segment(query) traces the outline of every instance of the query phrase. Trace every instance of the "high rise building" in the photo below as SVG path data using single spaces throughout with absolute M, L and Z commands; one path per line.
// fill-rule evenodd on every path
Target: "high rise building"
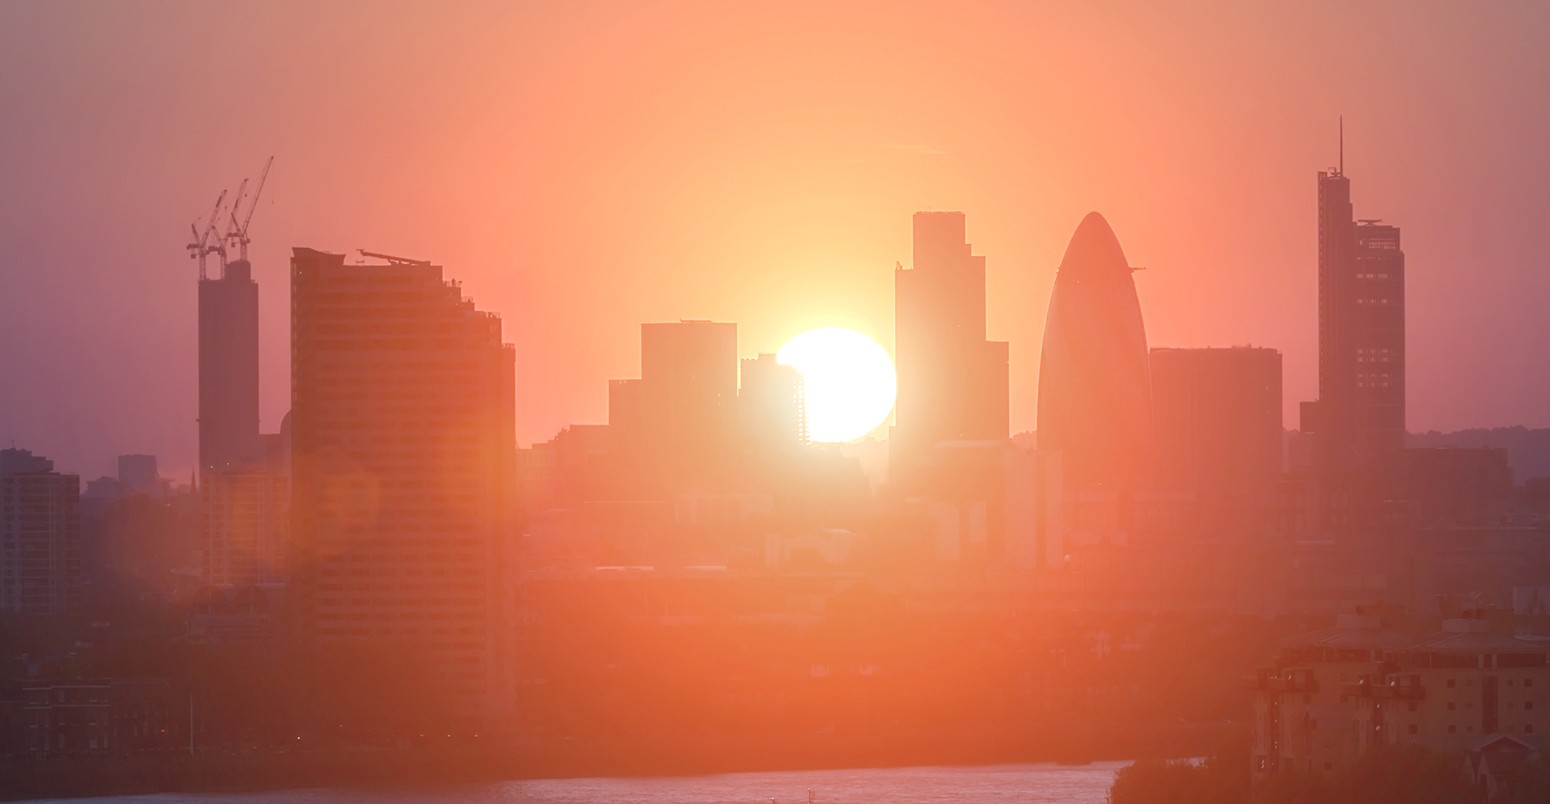
M 117 480 L 119 493 L 126 494 L 138 493 L 155 495 L 162 492 L 163 482 L 159 474 L 157 457 L 153 455 L 129 454 L 117 456 L 118 472 Z
M 615 446 L 634 476 L 627 481 L 638 490 L 650 493 L 681 491 L 684 486 L 714 484 L 724 476 L 736 436 L 737 375 L 738 369 L 736 324 L 707 321 L 682 321 L 674 323 L 647 323 L 641 325 L 641 377 L 637 380 L 614 380 L 610 386 L 609 423 Z
M 261 457 L 259 430 L 258 291 L 246 259 L 226 263 L 219 277 L 199 279 L 199 391 L 198 408 L 200 472 L 243 466 Z
M 79 477 L 55 472 L 52 461 L 22 449 L 4 449 L 0 451 L 0 611 L 30 615 L 54 615 L 72 610 L 79 602 L 81 571 L 79 500 Z
M 346 264 L 344 256 L 296 247 L 292 260 L 292 593 L 300 608 L 303 631 L 319 643 L 394 644 L 439 675 L 437 687 L 467 716 L 495 717 L 503 710 L 507 695 L 504 602 L 515 472 L 514 347 L 503 343 L 500 317 L 479 310 L 435 264 L 396 257 L 377 264 Z
M 1316 403 L 1305 406 L 1301 429 L 1314 434 L 1316 468 L 1326 476 L 1370 469 L 1403 448 L 1405 433 L 1405 357 L 1404 262 L 1399 228 L 1372 220 L 1354 220 L 1350 181 L 1341 167 L 1318 173 L 1319 397 Z
M 803 376 L 795 367 L 779 364 L 775 355 L 765 353 L 741 361 L 739 403 L 745 438 L 752 448 L 765 454 L 793 448 L 808 442 Z
M 895 470 L 904 470 L 918 462 L 929 447 L 944 441 L 1005 439 L 1009 435 L 1007 342 L 986 341 L 986 278 L 984 257 L 974 255 L 966 237 L 965 215 L 961 212 L 917 212 L 913 217 L 913 266 L 896 270 L 895 358 L 898 380 L 896 423 L 889 436 L 890 461 Z
M 200 488 L 203 542 L 203 577 L 206 584 L 238 586 L 281 582 L 287 579 L 287 511 L 290 490 L 286 473 L 267 466 L 256 466 L 246 469 L 232 469 L 208 473 Z
M 1084 218 L 1072 237 L 1057 272 L 1046 321 L 1039 376 L 1037 427 L 1038 449 L 1062 452 L 1063 486 L 1074 491 L 1092 487 L 1132 488 L 1148 474 L 1152 453 L 1150 369 L 1145 332 L 1131 267 L 1105 218 L 1093 211 Z
M 1194 491 L 1204 524 L 1216 530 L 1229 529 L 1240 533 L 1267 528 L 1274 523 L 1276 486 L 1282 471 L 1282 361 L 1280 353 L 1269 348 L 1238 347 L 1230 348 L 1160 348 L 1151 350 L 1151 382 L 1154 438 L 1157 451 L 1156 487 L 1167 490 Z

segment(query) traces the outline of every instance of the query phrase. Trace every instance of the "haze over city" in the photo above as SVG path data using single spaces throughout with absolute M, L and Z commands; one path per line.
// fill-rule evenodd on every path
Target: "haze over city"
M 1550 215 L 1550 4 L 1310 3 L 1280 8 L 1225 2 L 585 2 L 0 2 L 0 799 L 198 802 L 218 790 L 234 804 L 413 802 L 1021 801 L 1156 804 L 1540 804 L 1550 800 L 1550 323 L 1542 230 Z
M 518 351 L 518 441 L 536 444 L 570 423 L 606 420 L 606 379 L 635 375 L 639 321 L 706 318 L 740 323 L 740 352 L 772 351 L 798 332 L 830 324 L 858 329 L 891 349 L 893 262 L 909 262 L 909 213 L 925 209 L 966 210 L 971 243 L 988 258 L 990 338 L 1010 341 L 1011 431 L 1033 430 L 1042 316 L 1065 239 L 1088 209 L 1101 209 L 1125 239 L 1153 345 L 1260 344 L 1285 354 L 1285 422 L 1295 427 L 1297 401 L 1315 396 L 1315 251 L 1311 169 L 1335 164 L 1337 116 L 1346 116 L 1345 157 L 1363 216 L 1401 222 L 1407 228 L 1410 430 L 1549 424 L 1550 358 L 1530 345 L 1550 337 L 1537 303 L 1550 289 L 1536 232 L 1550 211 L 1545 58 L 1550 19 L 1541 3 L 1495 4 L 1491 15 L 1457 3 L 1302 4 L 1276 9 L 1213 1 L 1166 8 L 1149 3 L 667 4 L 276 3 L 259 6 L 185 3 L 4 4 L 0 9 L 0 205 L 0 337 L 36 347 L 9 350 L 0 404 L 1 440 L 24 440 L 87 476 L 107 472 L 120 452 L 157 451 L 168 472 L 186 476 L 194 461 L 194 266 L 186 257 L 187 225 L 272 153 L 277 159 L 255 226 L 254 273 L 261 289 L 262 425 L 273 430 L 289 404 L 285 263 L 290 245 L 372 250 L 435 259 L 499 315 Z

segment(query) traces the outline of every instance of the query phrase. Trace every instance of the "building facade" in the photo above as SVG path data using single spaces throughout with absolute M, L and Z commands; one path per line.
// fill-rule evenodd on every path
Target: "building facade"
M 80 485 L 78 476 L 55 472 L 52 461 L 25 450 L 0 449 L 0 611 L 29 615 L 58 615 L 74 609 L 79 604 L 82 566 L 79 508 Z
M 1203 528 L 1212 533 L 1271 530 L 1275 523 L 1276 489 L 1282 470 L 1282 359 L 1278 351 L 1265 348 L 1238 347 L 1234 348 L 1152 349 L 1151 354 L 1153 429 L 1156 447 L 1156 486 L 1161 489 L 1193 491 Z
M 240 260 L 226 264 L 219 278 L 201 278 L 198 285 L 199 311 L 198 319 L 199 367 L 198 411 L 200 472 L 246 465 L 261 456 L 259 432 L 259 371 L 258 290 L 248 262 Z
M 1152 456 L 1151 385 L 1146 336 L 1131 268 L 1108 222 L 1096 212 L 1087 214 L 1074 233 L 1057 272 L 1046 321 L 1039 374 L 1037 434 L 1039 450 L 1061 451 L 1064 484 L 1068 490 L 1091 487 L 1134 488 L 1147 477 Z
M 966 220 L 962 212 L 919 212 L 913 216 L 913 266 L 896 270 L 895 357 L 898 385 L 894 426 L 889 436 L 890 462 L 895 471 L 904 472 L 917 463 L 932 446 L 943 441 L 1004 439 L 1009 436 L 1008 343 L 986 340 L 986 284 L 985 257 L 974 255 L 966 237 Z
M 509 688 L 506 664 L 506 572 L 515 486 L 514 349 L 502 342 L 500 317 L 481 311 L 432 263 L 393 258 L 382 264 L 346 264 L 344 256 L 297 247 L 292 260 L 292 595 L 305 635 L 320 643 L 371 643 L 398 646 L 436 672 L 438 693 L 445 693 L 459 711 L 476 718 L 499 717 Z
M 707 321 L 664 322 L 641 325 L 641 377 L 636 380 L 615 380 L 610 383 L 609 424 L 617 456 L 630 471 L 624 482 L 626 492 L 664 498 L 685 487 L 717 484 L 727 473 L 737 435 L 738 362 L 736 324 Z
M 226 586 L 281 582 L 286 579 L 288 547 L 286 543 L 289 497 L 289 480 L 284 472 L 264 466 L 208 472 L 200 488 L 203 543 L 203 579 L 206 584 Z
M 1392 627 L 1380 611 L 1340 616 L 1334 629 L 1298 637 L 1284 647 L 1274 667 L 1261 670 L 1251 684 L 1255 695 L 1253 770 L 1256 778 L 1283 772 L 1335 774 L 1377 747 L 1416 744 L 1463 753 L 1502 737 L 1537 743 L 1550 728 L 1550 704 L 1546 703 L 1550 674 L 1544 643 L 1517 639 L 1487 618 L 1472 617 L 1443 620 L 1440 632 L 1423 633 Z
M 1367 471 L 1405 446 L 1405 266 L 1399 227 L 1354 218 L 1350 179 L 1339 169 L 1318 173 L 1319 399 L 1307 408 L 1301 428 L 1316 435 L 1316 468 L 1325 476 Z

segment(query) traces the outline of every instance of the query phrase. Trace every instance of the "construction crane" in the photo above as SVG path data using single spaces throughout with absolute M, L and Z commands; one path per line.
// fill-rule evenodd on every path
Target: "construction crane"
M 267 161 L 261 173 L 258 184 L 246 214 L 239 224 L 238 219 L 239 208 L 244 194 L 240 191 L 231 211 L 229 228 L 227 232 L 226 239 L 236 244 L 238 249 L 238 260 L 248 261 L 248 247 L 251 241 L 248 233 L 251 220 L 256 209 L 267 179 L 267 175 L 274 160 L 272 155 Z
M 228 215 L 228 220 L 226 232 L 223 236 L 223 240 L 230 241 L 235 239 L 237 226 L 236 215 L 242 202 L 246 196 L 246 189 L 249 179 L 244 177 L 235 196 L 231 209 Z
M 216 233 L 216 224 L 226 196 L 224 189 L 218 197 L 210 215 L 208 224 L 201 233 L 198 219 L 191 224 L 192 242 L 187 245 L 191 259 L 197 259 L 199 266 L 199 276 L 201 280 L 207 279 L 206 260 L 208 253 L 222 253 L 224 262 L 224 244 L 211 244 L 211 236 Z

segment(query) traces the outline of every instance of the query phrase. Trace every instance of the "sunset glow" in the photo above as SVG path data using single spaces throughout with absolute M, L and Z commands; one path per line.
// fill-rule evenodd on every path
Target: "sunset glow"
M 346 804 L 777 802 L 1217 804 L 1519 804 L 1550 800 L 1550 286 L 1543 221 L 1550 220 L 1550 2 L 1340 2 L 940 0 L 272 0 L 0 0 L 0 802 L 143 801 Z
M 896 375 L 891 359 L 881 346 L 864 334 L 848 329 L 830 327 L 805 332 L 789 340 L 777 353 L 779 363 L 795 367 L 803 376 L 805 385 L 806 416 L 809 436 L 814 442 L 848 442 L 866 436 L 885 421 L 892 409 L 896 391 Z

